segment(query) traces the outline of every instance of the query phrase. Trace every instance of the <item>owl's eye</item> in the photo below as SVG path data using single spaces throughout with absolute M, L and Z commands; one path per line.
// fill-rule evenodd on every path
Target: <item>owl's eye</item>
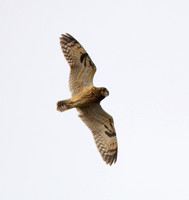
M 103 88 L 102 93 L 103 91 L 103 96 L 105 96 L 105 97 L 109 95 L 109 93 L 107 89 L 105 88 Z

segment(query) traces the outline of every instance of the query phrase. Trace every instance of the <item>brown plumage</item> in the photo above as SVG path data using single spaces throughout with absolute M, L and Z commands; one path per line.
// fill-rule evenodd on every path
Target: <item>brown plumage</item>
M 103 87 L 97 87 L 99 88 L 93 86 L 93 78 L 96 71 L 96 67 L 87 53 L 84 49 L 75 38 L 68 34 L 62 34 L 60 38 L 60 45 L 65 57 L 68 62 L 70 66 L 69 86 L 72 96 L 71 98 L 57 102 L 57 110 L 61 112 L 72 108 L 76 108 L 79 112 L 79 116 L 82 120 L 89 128 L 93 134 L 94 139 L 97 147 L 103 159 L 107 164 L 112 165 L 113 161 L 115 163 L 117 159 L 117 143 L 116 134 L 114 126 L 113 119 L 109 114 L 104 111 L 100 105 L 100 101 L 110 94 L 107 89 Z

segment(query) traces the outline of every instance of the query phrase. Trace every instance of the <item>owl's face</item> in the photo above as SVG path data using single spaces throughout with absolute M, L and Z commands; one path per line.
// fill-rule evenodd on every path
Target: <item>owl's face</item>
M 109 92 L 106 88 L 102 88 L 101 90 L 101 94 L 105 97 L 109 95 Z

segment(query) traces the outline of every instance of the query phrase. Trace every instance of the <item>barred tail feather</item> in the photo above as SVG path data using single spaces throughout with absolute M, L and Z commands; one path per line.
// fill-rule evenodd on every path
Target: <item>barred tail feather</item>
M 69 100 L 61 100 L 63 101 L 58 101 L 57 104 L 57 110 L 61 112 L 65 111 L 72 108 L 73 107 L 69 104 Z

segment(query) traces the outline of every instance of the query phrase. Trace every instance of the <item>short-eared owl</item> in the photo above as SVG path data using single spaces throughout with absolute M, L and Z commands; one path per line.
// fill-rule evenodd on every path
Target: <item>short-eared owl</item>
M 109 114 L 104 111 L 100 105 L 101 100 L 110 94 L 107 89 L 103 87 L 97 87 L 93 86 L 93 77 L 96 71 L 96 67 L 91 59 L 85 50 L 75 38 L 68 34 L 62 34 L 60 38 L 60 42 L 61 48 L 66 59 L 70 66 L 69 86 L 71 93 L 71 98 L 57 102 L 57 110 L 61 112 L 72 108 L 76 108 L 79 112 L 79 116 L 85 124 L 86 124 L 93 134 L 94 139 L 97 147 L 103 159 L 107 164 L 112 165 L 113 161 L 115 163 L 117 159 L 117 143 L 116 134 L 114 126 L 113 119 Z

